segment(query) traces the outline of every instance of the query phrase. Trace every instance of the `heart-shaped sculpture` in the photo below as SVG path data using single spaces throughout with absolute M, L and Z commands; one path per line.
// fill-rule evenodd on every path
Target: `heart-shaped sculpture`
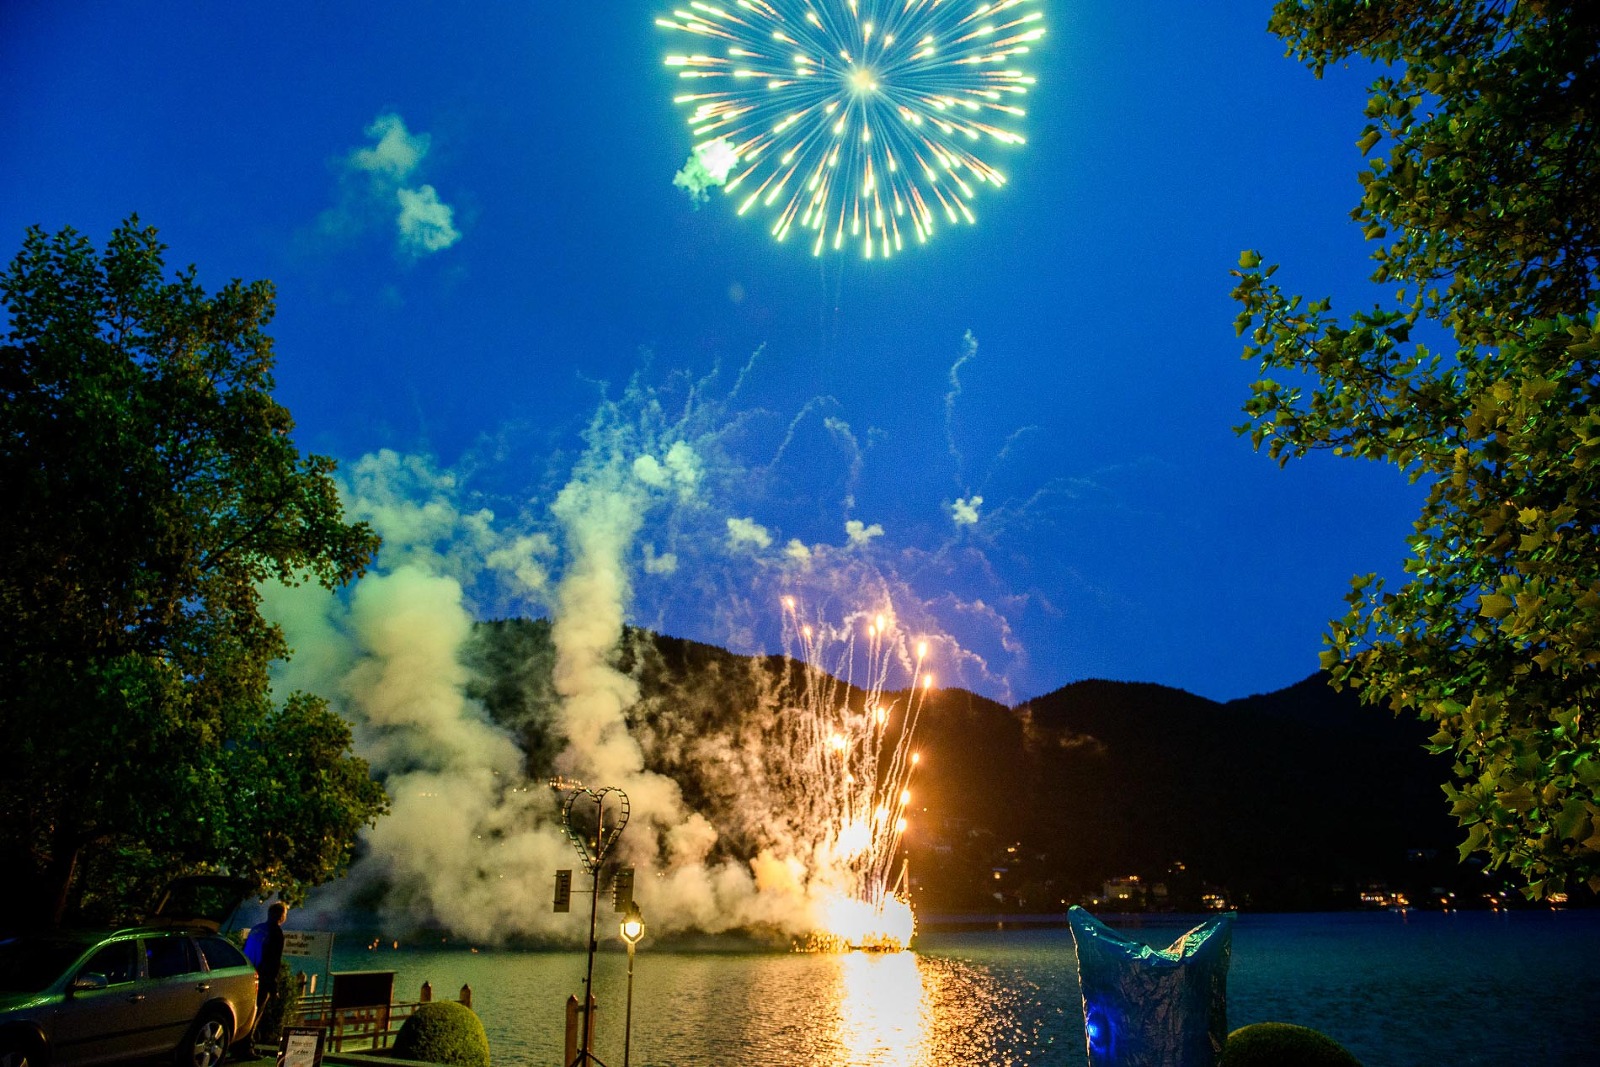
M 594 873 L 607 855 L 629 820 L 630 806 L 627 794 L 618 787 L 606 787 L 598 790 L 576 789 L 570 793 L 562 809 L 564 831 L 579 853 L 587 872 Z M 593 840 L 573 827 L 572 814 L 575 802 L 586 797 L 595 803 L 596 828 Z M 613 793 L 616 799 L 613 824 L 609 829 L 605 826 L 606 798 Z

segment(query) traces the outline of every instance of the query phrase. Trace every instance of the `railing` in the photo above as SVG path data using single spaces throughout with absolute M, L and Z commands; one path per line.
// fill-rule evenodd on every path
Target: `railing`
M 332 1009 L 330 994 L 302 995 L 293 1021 L 286 1020 L 286 1025 L 322 1028 L 326 1033 L 324 1050 L 334 1052 L 352 1052 L 388 1049 L 404 1023 L 417 1009 L 419 1005 L 432 1000 L 431 987 L 425 982 L 422 991 L 422 999 L 371 1006 Z M 470 1007 L 472 996 L 471 986 L 462 986 L 460 1001 Z

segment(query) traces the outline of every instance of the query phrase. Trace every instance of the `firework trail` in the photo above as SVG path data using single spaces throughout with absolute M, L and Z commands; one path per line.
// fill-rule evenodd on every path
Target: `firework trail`
M 920 759 L 912 746 L 917 720 L 934 679 L 924 672 L 927 642 L 912 642 L 894 626 L 892 613 L 857 613 L 835 628 L 807 618 L 792 597 L 784 598 L 784 627 L 791 690 L 784 720 L 788 727 L 782 741 L 794 762 L 789 798 L 799 840 L 811 835 L 814 878 L 833 890 L 812 947 L 902 948 L 910 941 L 914 928 L 900 848 L 908 823 L 912 775 Z M 890 675 L 897 668 L 909 673 L 911 684 L 899 692 L 889 689 Z

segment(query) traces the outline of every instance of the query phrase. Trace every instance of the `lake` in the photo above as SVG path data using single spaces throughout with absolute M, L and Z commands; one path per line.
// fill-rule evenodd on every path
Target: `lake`
M 913 953 L 836 955 L 674 949 L 645 936 L 635 964 L 631 1064 L 655 1067 L 767 1064 L 801 1067 L 945 1067 L 1012 1064 L 1085 1065 L 1082 1010 L 1072 938 L 1065 928 L 923 933 Z M 1367 1067 L 1590 1066 L 1600 1063 L 1600 911 L 1505 913 L 1355 913 L 1239 916 L 1228 983 L 1230 1029 L 1258 1020 L 1292 1022 L 1325 1031 L 1347 1046 Z M 467 982 L 489 1035 L 495 1067 L 546 1067 L 560 1062 L 566 997 L 581 990 L 585 959 L 580 952 L 470 951 L 445 945 L 353 945 L 348 938 L 334 950 L 335 970 L 395 970 L 397 1000 L 415 999 L 424 979 L 446 1000 Z M 627 964 L 612 919 L 600 928 L 610 936 L 596 962 L 597 1054 L 611 1067 L 622 1067 Z M 1109 917 L 1110 923 L 1162 948 L 1197 919 L 1161 916 Z

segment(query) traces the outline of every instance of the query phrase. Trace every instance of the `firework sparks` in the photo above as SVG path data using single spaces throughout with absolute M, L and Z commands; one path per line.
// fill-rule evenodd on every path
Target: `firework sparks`
M 804 621 L 793 598 L 784 598 L 785 639 L 797 645 L 798 677 L 791 735 L 809 825 L 818 829 L 814 855 L 830 889 L 815 947 L 861 947 L 898 950 L 909 944 L 915 928 L 901 848 L 913 796 L 912 775 L 921 758 L 912 746 L 917 720 L 934 679 L 924 671 L 928 645 L 909 642 L 887 614 L 854 618 L 838 631 Z M 898 696 L 887 687 L 896 666 L 910 670 L 912 683 Z M 866 676 L 858 683 L 852 680 L 860 667 Z
M 737 198 L 740 215 L 758 207 L 775 211 L 772 233 L 781 242 L 797 226 L 812 233 L 813 255 L 855 244 L 866 258 L 900 251 L 909 232 L 921 243 L 931 236 L 940 218 L 953 225 L 976 220 L 969 205 L 980 185 L 1003 186 L 1007 177 L 979 154 L 985 145 L 1017 146 L 1025 140 L 1017 130 L 1025 113 L 1019 102 L 1036 80 L 1017 64 L 1046 32 L 1036 0 L 791 0 L 734 0 L 725 7 L 697 1 L 656 21 L 660 27 L 705 39 L 708 51 L 667 56 L 678 77 L 706 88 L 677 95 L 674 102 L 692 109 L 688 120 L 697 148 L 724 140 L 738 159 L 723 189 Z

